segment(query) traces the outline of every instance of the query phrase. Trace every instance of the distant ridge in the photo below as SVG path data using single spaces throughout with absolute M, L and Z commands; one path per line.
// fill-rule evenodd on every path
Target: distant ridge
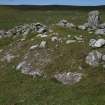
M 47 9 L 52 10 L 67 10 L 71 9 L 69 10 L 74 9 L 83 9 L 83 10 L 87 9 L 91 10 L 92 9 L 99 9 L 97 10 L 101 9 L 105 9 L 105 5 L 93 6 L 80 6 L 66 5 L 0 5 L 0 7 L 8 7 L 16 9 L 22 9 L 26 10 L 29 9 L 27 10 L 32 9 L 30 10 L 35 9 L 36 11 L 36 9 L 40 10 L 38 9 L 43 10 L 49 10 Z

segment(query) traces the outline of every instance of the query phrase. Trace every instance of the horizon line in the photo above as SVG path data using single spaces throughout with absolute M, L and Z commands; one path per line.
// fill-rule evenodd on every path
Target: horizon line
M 64 4 L 65 5 L 61 4 L 0 4 L 0 5 L 4 5 L 5 7 L 5 5 L 16 6 L 23 6 L 21 5 L 26 6 L 105 6 L 105 4 L 103 5 L 99 4 L 101 5 L 76 5 Z

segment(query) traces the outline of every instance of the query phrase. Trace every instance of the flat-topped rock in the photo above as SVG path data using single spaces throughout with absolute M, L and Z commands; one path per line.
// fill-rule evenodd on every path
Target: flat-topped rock
M 73 72 L 75 73 L 71 72 L 66 72 L 62 73 L 59 73 L 54 75 L 54 78 L 58 81 L 65 85 L 70 84 L 68 85 L 72 85 L 79 82 L 82 78 L 82 73 Z

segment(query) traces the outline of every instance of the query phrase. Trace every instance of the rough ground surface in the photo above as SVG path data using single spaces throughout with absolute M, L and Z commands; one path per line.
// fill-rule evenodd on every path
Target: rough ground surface
M 104 24 L 105 18 L 104 9 L 100 10 L 101 14 L 102 24 L 98 20 L 97 14 L 95 14 L 94 18 L 97 18 L 95 22 L 91 19 L 90 24 L 95 24 L 92 26 L 86 26 L 86 21 L 89 17 L 88 14 L 91 10 L 79 10 L 59 11 L 47 10 L 43 11 L 39 10 L 24 10 L 15 9 L 7 7 L 0 7 L 0 51 L 0 105 L 104 105 L 105 103 L 105 44 L 104 39 L 105 41 Z M 35 23 L 33 27 L 31 27 L 30 31 L 26 28 L 33 24 L 31 23 Z M 101 30 L 101 32 L 97 34 L 96 33 L 97 30 Z M 11 28 L 14 34 L 10 33 Z M 60 26 L 56 24 L 60 22 Z M 16 26 L 20 26 L 17 29 Z M 100 13 L 98 15 L 100 18 Z M 37 22 L 37 27 L 35 26 Z

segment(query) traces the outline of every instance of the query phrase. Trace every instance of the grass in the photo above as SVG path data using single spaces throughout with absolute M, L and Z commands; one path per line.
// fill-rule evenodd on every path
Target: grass
M 67 85 L 65 86 L 49 78 L 47 79 L 39 78 L 35 78 L 21 74 L 20 71 L 15 70 L 15 66 L 19 63 L 31 45 L 33 45 L 36 43 L 41 41 L 41 39 L 39 38 L 35 38 L 36 34 L 30 35 L 27 37 L 25 41 L 21 42 L 20 43 L 20 38 L 8 38 L 0 39 L 0 49 L 4 49 L 5 51 L 3 52 L 9 51 L 11 48 L 15 54 L 19 54 L 19 59 L 15 59 L 14 61 L 9 64 L 7 64 L 4 62 L 0 62 L 0 105 L 105 105 L 105 71 L 101 66 L 96 68 L 91 67 L 85 64 L 85 57 L 88 52 L 92 50 L 92 49 L 88 47 L 88 42 L 90 38 L 94 37 L 93 34 L 90 34 L 84 31 L 77 30 L 73 29 L 66 29 L 58 27 L 54 27 L 50 25 L 56 23 L 61 19 L 67 19 L 67 20 L 76 24 L 81 24 L 85 22 L 87 18 L 87 16 L 88 10 L 84 11 L 85 10 L 62 10 L 64 11 L 56 10 L 57 11 L 49 10 L 42 11 L 38 10 L 21 10 L 21 11 L 17 9 L 5 7 L 0 7 L 0 29 L 6 29 L 6 30 L 15 26 L 16 25 L 25 23 L 40 22 L 52 27 L 54 31 L 59 33 L 60 37 L 67 38 L 68 33 L 69 34 L 73 36 L 72 37 L 75 35 L 83 35 L 84 39 L 85 39 L 85 43 L 79 43 L 81 44 L 75 43 L 76 44 L 65 45 L 63 42 L 57 49 L 55 46 L 49 39 L 44 39 L 48 41 L 48 48 L 54 50 L 54 53 L 52 53 L 52 57 L 54 57 L 54 60 L 48 65 L 44 68 L 44 70 L 50 77 L 53 73 L 57 72 L 68 71 L 75 71 L 84 73 L 83 79 L 78 83 L 72 86 Z M 102 11 L 101 9 L 103 19 L 105 18 L 104 9 Z M 78 70 L 79 65 L 83 66 L 83 70 Z M 17 46 L 19 42 L 22 46 L 21 45 L 18 49 Z M 0 57 L 2 57 L 4 53 L 0 53 Z M 34 38 L 34 41 L 30 40 Z M 98 50 L 104 50 L 104 48 Z

